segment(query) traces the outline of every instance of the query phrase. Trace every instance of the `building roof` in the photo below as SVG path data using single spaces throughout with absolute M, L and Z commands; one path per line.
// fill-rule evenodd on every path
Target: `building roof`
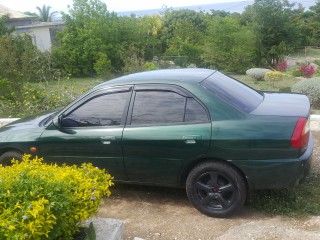
M 0 16 L 7 15 L 8 15 L 10 19 L 15 19 L 30 18 L 34 18 L 31 16 L 29 16 L 20 12 L 14 10 L 0 4 Z
M 21 26 L 17 26 L 16 29 L 25 29 L 29 28 L 44 27 L 52 27 L 63 26 L 65 25 L 64 21 L 54 21 L 52 22 L 36 22 L 29 25 Z

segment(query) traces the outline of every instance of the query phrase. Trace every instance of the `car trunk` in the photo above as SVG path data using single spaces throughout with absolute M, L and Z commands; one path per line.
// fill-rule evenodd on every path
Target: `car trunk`
M 294 117 L 292 116 L 303 117 L 308 118 L 310 110 L 310 103 L 308 97 L 304 95 L 299 94 L 279 93 L 274 93 L 264 92 L 264 99 L 258 107 L 249 114 L 256 115 L 282 116 Z

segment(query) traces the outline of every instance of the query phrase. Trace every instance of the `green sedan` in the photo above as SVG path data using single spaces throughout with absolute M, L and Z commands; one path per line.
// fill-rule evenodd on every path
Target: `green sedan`
M 0 164 L 7 165 L 13 157 L 20 159 L 23 153 L 41 156 L 48 162 L 75 164 L 90 162 L 100 168 L 105 168 L 120 182 L 178 187 L 184 187 L 191 202 L 199 211 L 210 216 L 219 217 L 229 216 L 242 207 L 250 190 L 270 188 L 289 188 L 301 183 L 309 171 L 313 148 L 313 140 L 309 128 L 310 103 L 306 96 L 298 94 L 259 92 L 215 70 L 195 69 L 160 70 L 138 73 L 120 77 L 96 86 L 65 108 L 36 116 L 22 119 L 0 128 Z

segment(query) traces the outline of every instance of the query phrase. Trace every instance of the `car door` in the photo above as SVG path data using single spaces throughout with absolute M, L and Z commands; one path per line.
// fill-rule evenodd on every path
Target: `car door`
M 146 85 L 142 86 L 135 86 L 127 122 L 123 135 L 123 149 L 125 166 L 128 176 L 129 181 L 145 183 L 156 183 L 170 185 L 175 185 L 178 183 L 181 170 L 188 162 L 200 157 L 206 153 L 208 149 L 211 135 L 211 123 L 206 108 L 195 98 L 188 92 L 181 88 L 173 86 L 157 85 Z
M 131 95 L 131 86 L 95 92 L 86 97 L 64 112 L 60 117 L 60 128 L 58 129 L 54 126 L 49 127 L 42 135 L 40 141 L 40 152 L 42 156 L 45 156 L 45 160 L 59 163 L 78 164 L 85 162 L 90 162 L 97 167 L 104 168 L 118 180 L 126 180 L 126 175 L 124 169 L 122 150 L 121 143 L 123 129 L 127 114 L 128 107 Z

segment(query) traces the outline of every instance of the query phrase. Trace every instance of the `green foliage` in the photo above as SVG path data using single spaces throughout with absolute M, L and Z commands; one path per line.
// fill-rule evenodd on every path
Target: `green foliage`
M 108 76 L 111 70 L 111 62 L 108 58 L 107 54 L 103 53 L 99 53 L 99 56 L 97 60 L 94 64 L 94 68 L 96 72 L 99 76 L 104 77 Z
M 296 14 L 292 6 L 288 1 L 280 0 L 255 0 L 255 2 L 249 10 L 251 14 L 245 14 L 253 19 L 247 20 L 253 24 L 256 41 L 256 53 L 257 65 L 266 64 L 274 66 L 277 65 L 284 55 L 289 53 L 291 49 L 300 45 L 302 41 L 299 26 L 295 21 Z
M 106 54 L 108 56 L 116 55 L 117 47 L 109 45 L 109 39 L 118 33 L 111 34 L 111 30 L 115 16 L 107 11 L 107 8 L 105 4 L 99 1 L 75 0 L 73 4 L 73 8 L 69 9 L 69 14 L 63 14 L 63 18 L 65 22 L 65 28 L 57 35 L 60 40 L 60 46 L 53 49 L 52 53 L 59 64 L 59 66 L 71 74 L 77 76 L 89 75 L 95 72 L 94 65 L 97 61 L 101 63 L 102 54 Z M 96 66 L 99 68 L 102 66 Z
M 1 116 L 13 116 L 18 117 L 27 113 L 31 114 L 42 110 L 46 110 L 50 107 L 55 107 L 60 101 L 51 101 L 55 104 L 50 104 L 48 101 L 53 93 L 46 93 L 45 89 L 32 88 L 28 83 L 36 81 L 41 82 L 46 82 L 60 78 L 61 72 L 56 69 L 51 58 L 50 53 L 42 53 L 38 51 L 32 43 L 30 37 L 26 35 L 8 35 L 0 37 L 0 106 L 1 104 L 0 113 Z M 57 95 L 56 94 L 55 99 L 61 95 Z M 71 98 L 63 98 L 69 100 Z
M 175 11 L 171 10 L 167 10 L 163 15 L 164 27 L 162 35 L 162 40 L 166 47 L 165 56 L 182 56 L 185 58 L 177 58 L 178 62 L 174 62 L 181 67 L 185 67 L 191 63 L 195 64 L 199 66 L 202 64 L 201 57 L 202 52 L 202 48 L 206 26 L 204 19 L 204 14 L 191 10 L 183 9 Z
M 33 79 L 36 71 L 37 66 L 35 63 L 38 57 L 38 50 L 34 46 L 31 41 L 31 37 L 27 35 L 21 35 L 13 36 L 9 35 L 0 37 L 0 53 L 1 51 L 0 60 L 0 78 L 6 78 L 13 81 L 17 81 L 22 78 L 29 80 Z
M 151 70 L 155 70 L 159 68 L 152 62 L 146 62 L 144 65 L 144 69 L 148 71 Z
M 30 35 L 8 35 L 0 37 L 0 79 L 6 80 L 9 87 L 19 92 L 19 88 L 21 90 L 23 83 L 27 81 L 48 81 L 53 80 L 58 78 L 62 75 L 61 71 L 58 71 L 55 66 L 49 52 L 43 53 L 39 52 L 36 48 L 32 43 Z
M 291 87 L 280 87 L 279 90 L 279 92 L 291 93 Z
M 133 45 L 131 45 L 128 50 L 126 54 L 123 57 L 124 65 L 122 69 L 123 72 L 126 73 L 131 73 L 144 71 L 144 66 L 145 64 L 143 56 L 142 57 L 143 53 L 140 53 L 138 48 Z
M 247 75 L 255 79 L 256 80 L 260 81 L 264 80 L 265 75 L 269 72 L 273 72 L 271 70 L 262 68 L 250 68 L 252 69 L 248 69 L 246 72 Z
M 158 53 L 160 47 L 159 36 L 163 25 L 160 16 L 154 16 L 138 18 L 133 16 L 129 17 L 119 17 L 114 13 L 109 12 L 105 3 L 98 0 L 75 0 L 73 5 L 68 14 L 63 15 L 66 24 L 64 29 L 59 34 L 59 44 L 52 51 L 60 67 L 75 76 L 83 76 L 95 74 L 103 75 L 105 69 L 117 72 L 125 68 L 126 60 L 131 57 L 127 50 L 132 46 L 136 47 L 140 53 L 143 53 L 143 60 L 152 59 L 154 55 Z
M 320 46 L 320 1 L 317 1 L 314 6 L 312 6 L 306 11 L 301 13 L 300 17 L 303 23 L 301 26 L 301 30 L 306 39 L 305 45 L 307 45 Z
M 226 17 L 222 18 L 218 17 L 208 18 L 205 44 L 204 42 L 203 52 L 201 56 L 206 66 L 232 72 L 243 72 L 247 69 L 253 66 L 254 56 L 255 58 L 253 34 L 251 27 L 240 25 L 240 18 Z
M 21 89 L 21 93 L 18 93 L 12 90 L 10 86 L 7 85 L 7 81 L 3 80 L 0 80 L 0 88 L 3 93 L 0 97 L 0 117 L 22 117 L 39 113 L 40 112 L 63 107 L 71 102 L 82 93 L 87 89 L 84 89 L 80 92 L 73 91 L 73 87 L 67 87 L 60 89 L 56 89 L 48 91 L 48 84 L 46 83 L 33 84 L 27 83 L 23 84 Z M 59 83 L 57 80 L 57 86 Z
M 88 240 L 96 240 L 96 235 L 94 227 L 92 221 L 86 231 L 86 233 Z
M 294 77 L 300 77 L 304 74 L 303 73 L 300 69 L 300 67 L 298 68 L 294 68 L 294 69 L 290 71 L 290 74 Z
M 95 214 L 102 200 L 105 195 L 109 196 L 110 192 L 109 187 L 113 185 L 112 177 L 104 171 L 94 167 L 90 164 L 83 164 L 81 167 L 64 165 L 60 167 L 56 165 L 50 165 L 43 163 L 41 158 L 30 159 L 31 155 L 24 155 L 21 163 L 15 160 L 13 165 L 9 167 L 0 166 L 0 235 L 8 239 L 72 239 L 72 235 L 76 232 L 80 222 Z
M 14 27 L 9 28 L 5 26 L 5 22 L 8 18 L 9 17 L 5 15 L 1 15 L 3 16 L 0 16 L 0 37 L 3 36 L 11 34 L 14 30 Z
M 0 90 L 1 97 L 4 98 L 14 99 L 16 101 L 23 102 L 23 87 L 24 81 L 32 80 L 37 77 L 38 65 L 37 59 L 38 55 L 38 52 L 32 44 L 31 40 L 29 36 L 14 36 L 9 35 L 0 37 L 0 76 L 1 82 L 3 86 Z
M 311 78 L 302 80 L 292 86 L 292 92 L 301 93 L 307 95 L 309 99 L 312 106 L 316 108 L 319 107 L 320 107 L 320 78 L 318 77 L 316 78 Z

